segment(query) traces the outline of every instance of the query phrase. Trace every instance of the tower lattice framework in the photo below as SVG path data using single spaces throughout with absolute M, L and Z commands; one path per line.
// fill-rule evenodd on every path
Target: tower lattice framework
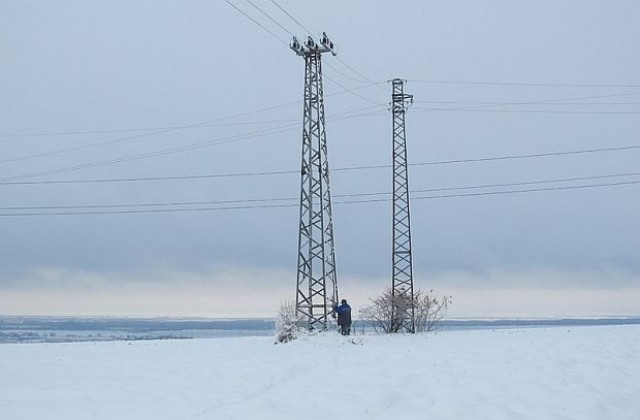
M 406 109 L 413 100 L 413 96 L 404 93 L 404 79 L 392 79 L 392 100 L 391 104 L 393 137 L 392 147 L 393 151 L 393 238 L 392 261 L 393 268 L 392 279 L 392 331 L 415 332 L 415 318 L 412 255 L 412 249 L 410 215 L 409 180 L 407 158 L 405 119 Z
M 325 126 L 321 60 L 322 54 L 329 52 L 335 55 L 333 44 L 324 33 L 318 44 L 311 36 L 302 44 L 294 37 L 290 47 L 298 55 L 304 58 L 305 66 L 305 76 L 303 118 L 301 180 L 300 209 L 297 273 L 296 314 L 304 320 L 308 329 L 326 329 L 338 297 L 332 212 Z

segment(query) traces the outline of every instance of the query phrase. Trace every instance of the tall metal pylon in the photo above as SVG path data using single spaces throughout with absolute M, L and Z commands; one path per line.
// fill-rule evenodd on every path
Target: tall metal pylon
M 413 95 L 404 94 L 404 79 L 392 79 L 392 100 L 391 105 L 393 142 L 392 140 L 393 156 L 393 238 L 392 261 L 393 266 L 392 281 L 392 315 L 393 331 L 415 332 L 415 318 L 412 257 L 412 248 L 410 218 L 409 178 L 408 171 L 405 120 L 406 108 L 413 102 Z
M 322 54 L 329 52 L 335 55 L 334 45 L 324 33 L 318 44 L 311 36 L 302 44 L 294 37 L 289 47 L 298 55 L 303 57 L 305 62 L 304 110 L 303 117 L 300 214 L 298 251 L 296 303 L 296 314 L 304 320 L 308 329 L 326 329 L 330 321 L 329 316 L 338 300 L 338 295 L 332 213 L 326 140 L 321 58 Z M 326 289 L 331 288 L 330 294 Z

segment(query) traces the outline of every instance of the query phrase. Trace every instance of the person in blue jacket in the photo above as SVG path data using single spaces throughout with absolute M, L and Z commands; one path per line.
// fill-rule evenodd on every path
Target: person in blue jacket
M 351 316 L 351 308 L 348 304 L 346 299 L 342 299 L 340 305 L 335 305 L 334 309 L 338 316 L 337 322 L 340 327 L 341 334 L 346 336 L 350 335 L 351 323 L 352 323 Z

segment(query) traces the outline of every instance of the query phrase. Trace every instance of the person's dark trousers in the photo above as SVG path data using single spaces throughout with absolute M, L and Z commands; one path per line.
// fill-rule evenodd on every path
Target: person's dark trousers
M 341 334 L 346 336 L 350 335 L 350 325 L 342 325 L 341 328 Z

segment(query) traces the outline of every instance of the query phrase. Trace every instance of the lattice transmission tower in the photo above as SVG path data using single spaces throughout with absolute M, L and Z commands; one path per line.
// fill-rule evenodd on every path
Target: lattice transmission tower
M 393 331 L 415 332 L 415 318 L 413 278 L 409 187 L 406 140 L 405 117 L 406 110 L 413 101 L 413 95 L 404 94 L 404 79 L 392 79 L 392 100 L 391 104 L 393 140 L 392 144 L 393 154 L 393 238 L 392 261 L 393 266 L 392 281 L 392 315 Z
M 289 47 L 298 55 L 305 59 L 305 72 L 301 178 L 300 213 L 297 271 L 296 314 L 305 320 L 308 329 L 327 329 L 333 309 L 338 297 L 332 213 L 326 140 L 321 58 L 324 53 L 336 54 L 334 46 L 324 32 L 318 43 L 311 36 L 302 44 L 294 37 Z

